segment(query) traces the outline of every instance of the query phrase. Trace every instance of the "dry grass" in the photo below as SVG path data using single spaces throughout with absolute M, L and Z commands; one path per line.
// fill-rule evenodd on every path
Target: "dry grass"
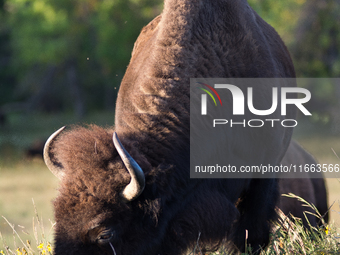
M 57 187 L 58 181 L 48 170 L 41 160 L 23 162 L 9 166 L 4 166 L 0 167 L 0 216 L 4 216 L 8 221 L 15 226 L 16 231 L 24 236 L 23 239 L 35 240 L 35 236 L 31 226 L 34 218 L 37 221 L 36 213 L 32 202 L 32 198 L 34 199 L 36 208 L 39 210 L 39 215 L 47 222 L 39 222 L 46 227 L 42 229 L 47 234 L 50 230 L 50 220 L 53 221 L 53 215 L 52 200 L 57 194 Z M 15 250 L 19 244 L 17 235 L 13 235 L 13 228 L 8 224 L 4 218 L 0 217 L 0 230 L 3 239 L 11 250 Z M 52 233 L 47 238 L 52 241 Z M 0 242 L 0 251 L 2 248 L 3 243 Z
M 339 226 L 333 223 L 327 224 L 323 221 L 322 217 L 317 210 L 314 205 L 310 204 L 301 198 L 296 196 L 293 194 L 289 194 L 288 196 L 301 201 L 308 207 L 310 207 L 314 210 L 313 214 L 319 218 L 323 223 L 321 227 L 315 227 L 309 226 L 310 230 L 304 227 L 301 219 L 293 217 L 291 219 L 284 214 L 277 208 L 277 212 L 279 216 L 279 221 L 275 223 L 272 232 L 270 245 L 260 253 L 263 255 L 277 255 L 300 254 L 306 255 L 313 254 L 321 255 L 340 254 L 340 230 Z M 215 253 L 211 253 L 210 255 L 225 255 L 229 254 L 246 255 L 252 255 L 253 253 L 251 247 L 247 247 L 246 252 L 241 254 L 237 252 L 222 248 L 221 250 Z M 201 255 L 203 253 L 196 253 Z

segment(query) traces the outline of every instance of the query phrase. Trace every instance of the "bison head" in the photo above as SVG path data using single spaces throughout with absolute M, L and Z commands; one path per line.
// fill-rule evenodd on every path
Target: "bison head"
M 135 224 L 136 216 L 131 219 L 131 213 L 136 211 L 131 202 L 141 194 L 145 186 L 145 179 L 143 170 L 130 155 L 124 147 L 113 130 L 107 130 L 92 125 L 89 129 L 80 127 L 68 132 L 63 132 L 65 126 L 55 132 L 47 141 L 44 150 L 44 160 L 51 172 L 61 180 L 59 195 L 54 202 L 56 226 L 55 245 L 56 245 L 55 254 L 115 254 L 115 247 L 120 247 L 119 240 L 128 240 L 126 230 L 131 229 L 131 225 Z

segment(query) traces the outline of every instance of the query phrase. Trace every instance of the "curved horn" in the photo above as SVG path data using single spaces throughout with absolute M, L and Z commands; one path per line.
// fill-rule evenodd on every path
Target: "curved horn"
M 64 126 L 52 134 L 48 139 L 45 144 L 43 154 L 44 159 L 45 163 L 49 169 L 54 175 L 60 179 L 62 179 L 64 175 L 65 175 L 64 170 L 60 163 L 59 164 L 56 162 L 52 161 L 51 157 L 50 156 L 50 149 L 52 148 L 52 144 L 53 144 L 55 140 L 59 135 L 65 128 L 65 126 Z
M 131 201 L 138 197 L 142 192 L 144 190 L 145 184 L 145 176 L 143 171 L 136 161 L 133 159 L 125 149 L 118 138 L 117 134 L 118 133 L 114 132 L 113 137 L 113 141 L 114 145 L 122 160 L 125 166 L 129 172 L 131 177 L 131 181 L 130 182 L 124 189 L 121 193 L 123 199 L 127 202 Z

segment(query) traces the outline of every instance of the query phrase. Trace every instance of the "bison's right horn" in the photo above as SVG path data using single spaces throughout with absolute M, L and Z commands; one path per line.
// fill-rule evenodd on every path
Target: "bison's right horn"
M 56 162 L 51 159 L 51 155 L 50 150 L 51 149 L 54 142 L 58 136 L 65 128 L 65 126 L 64 126 L 52 134 L 48 139 L 45 144 L 43 154 L 44 159 L 45 163 L 49 169 L 54 175 L 60 179 L 62 179 L 64 175 L 65 175 L 64 170 L 60 163 Z
M 117 134 L 118 133 L 114 132 L 113 137 L 113 141 L 114 145 L 122 160 L 125 166 L 129 172 L 131 177 L 131 181 L 130 182 L 124 189 L 121 193 L 123 199 L 127 202 L 131 201 L 138 197 L 142 192 L 144 190 L 145 184 L 145 176 L 143 171 L 136 161 L 133 159 L 125 149 L 118 138 Z

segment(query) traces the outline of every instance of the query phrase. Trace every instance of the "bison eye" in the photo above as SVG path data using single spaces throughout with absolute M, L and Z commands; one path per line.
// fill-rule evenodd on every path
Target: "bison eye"
M 102 245 L 111 242 L 115 235 L 115 231 L 111 230 L 107 230 L 102 232 L 98 235 L 97 240 L 98 244 Z

